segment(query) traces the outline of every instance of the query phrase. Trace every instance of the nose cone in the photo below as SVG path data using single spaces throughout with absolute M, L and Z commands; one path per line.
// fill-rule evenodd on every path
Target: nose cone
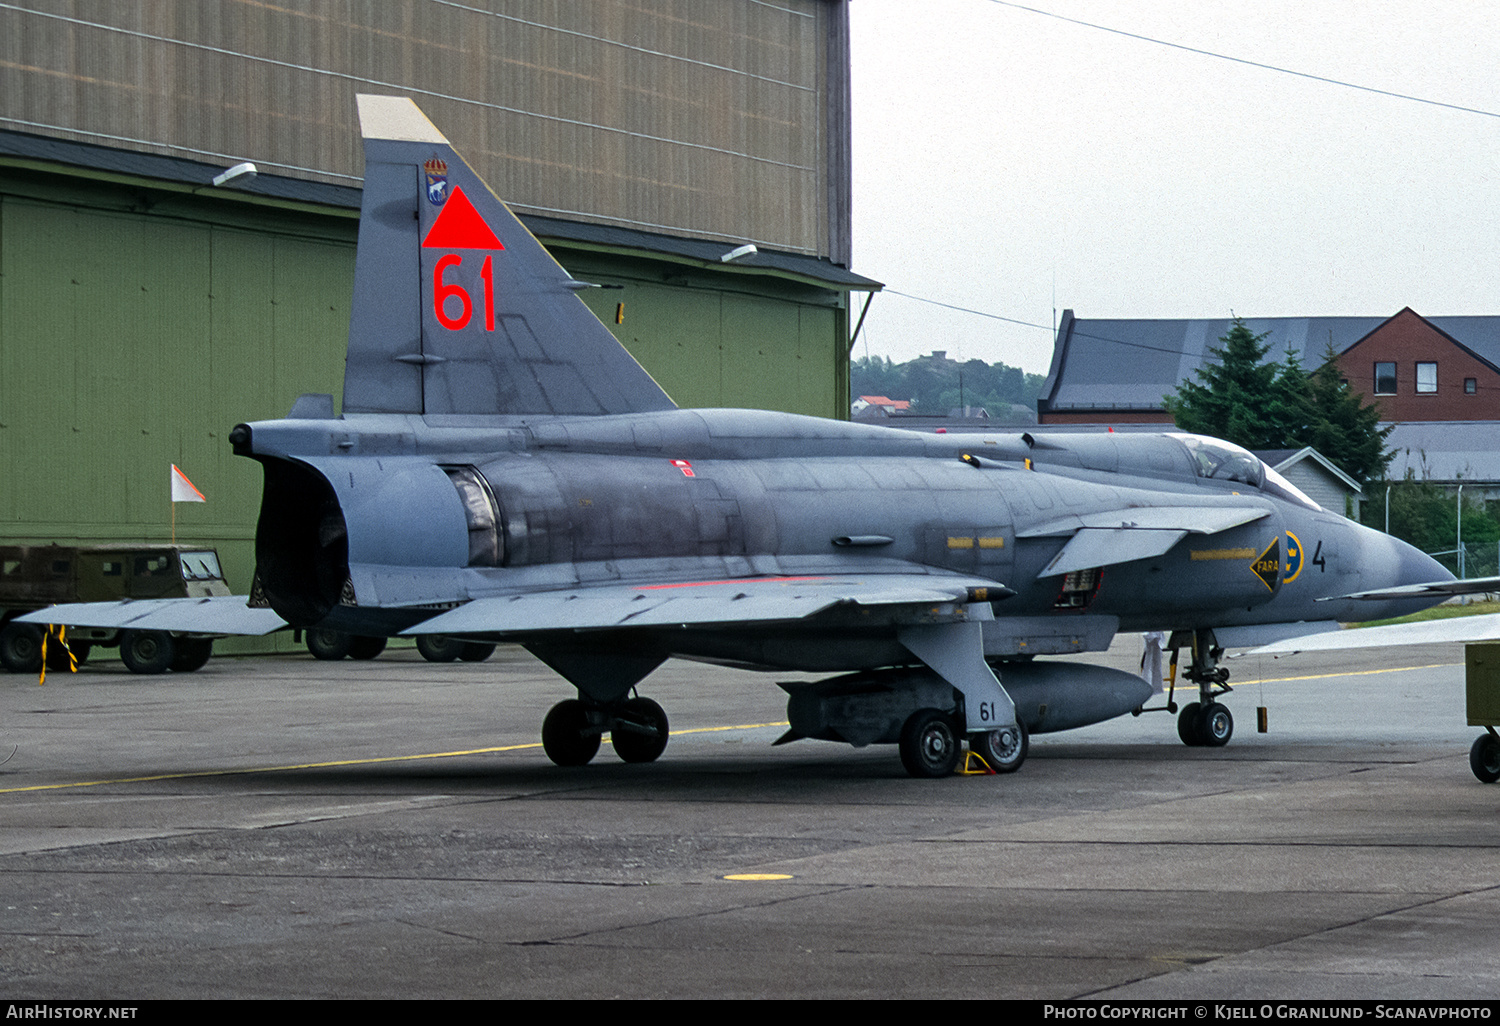
M 1379 532 L 1364 530 L 1361 535 L 1362 563 L 1359 574 L 1363 583 L 1361 591 L 1455 580 L 1454 575 L 1434 559 L 1407 543 Z M 1350 613 L 1362 620 L 1381 619 L 1403 616 L 1438 604 L 1448 596 L 1437 595 L 1421 598 L 1356 602 Z
M 1396 551 L 1398 562 L 1396 577 L 1391 586 L 1456 580 L 1454 575 L 1433 558 L 1405 542 L 1386 536 Z

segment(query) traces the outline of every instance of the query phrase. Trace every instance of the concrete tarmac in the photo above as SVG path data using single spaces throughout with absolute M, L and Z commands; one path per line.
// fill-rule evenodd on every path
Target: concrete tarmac
M 1164 712 L 1033 739 L 1028 763 L 1014 776 L 910 780 L 892 747 L 853 748 L 810 740 L 772 749 L 786 713 L 776 677 L 672 661 L 640 687 L 668 709 L 675 737 L 656 765 L 623 765 L 606 746 L 588 768 L 554 768 L 537 744 L 544 712 L 571 689 L 523 651 L 504 647 L 486 664 L 426 664 L 411 649 L 368 662 L 319 663 L 304 655 L 213 660 L 197 674 L 138 677 L 111 660 L 46 681 L 0 674 L 0 767 L 0 996 L 8 999 L 707 997 L 1249 998 L 1494 998 L 1500 979 L 1500 786 L 1479 784 L 1469 770 L 1460 646 L 1235 661 L 1235 736 L 1226 749 L 1187 749 Z M 1094 660 L 1131 668 L 1140 642 L 1130 637 Z M 787 879 L 728 881 L 732 874 L 786 874 Z M 1268 707 L 1270 732 L 1254 732 L 1259 705 Z

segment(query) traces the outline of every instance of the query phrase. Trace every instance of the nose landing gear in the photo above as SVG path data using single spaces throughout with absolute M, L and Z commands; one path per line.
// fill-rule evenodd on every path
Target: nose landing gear
M 1178 735 L 1185 745 L 1196 747 L 1219 747 L 1228 743 L 1233 733 L 1233 718 L 1228 707 L 1215 700 L 1218 696 L 1230 692 L 1228 669 L 1217 665 L 1225 650 L 1217 645 L 1212 629 L 1199 629 L 1192 632 L 1174 632 L 1167 646 L 1172 650 L 1172 663 L 1175 670 L 1181 647 L 1190 647 L 1192 661 L 1189 668 L 1183 675 L 1184 679 L 1198 685 L 1200 694 L 1199 701 L 1189 703 L 1181 709 L 1178 719 Z
M 1192 702 L 1182 708 L 1178 720 L 1178 733 L 1184 744 L 1191 746 L 1218 747 L 1227 744 L 1233 734 L 1233 719 L 1229 709 L 1219 702 Z

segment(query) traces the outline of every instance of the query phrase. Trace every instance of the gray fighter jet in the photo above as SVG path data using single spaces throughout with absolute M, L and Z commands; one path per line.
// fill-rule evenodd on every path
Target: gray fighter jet
M 249 602 L 49 609 L 35 619 L 254 634 L 284 623 L 368 635 L 433 635 L 520 643 L 578 690 L 541 725 L 546 754 L 561 766 L 589 763 L 607 731 L 624 761 L 652 762 L 667 746 L 668 716 L 633 689 L 669 656 L 829 678 L 789 685 L 789 739 L 895 744 L 912 775 L 938 778 L 953 772 L 965 743 L 998 772 L 1019 768 L 1030 734 L 1079 727 L 1139 709 L 1154 692 L 1139 676 L 1040 656 L 1104 650 L 1119 631 L 1169 630 L 1199 697 L 1180 711 L 1179 732 L 1187 744 L 1223 745 L 1232 733 L 1222 648 L 1326 630 L 1342 619 L 1402 615 L 1443 598 L 1409 590 L 1371 602 L 1351 594 L 1452 579 L 1438 563 L 1409 546 L 1322 509 L 1248 452 L 1211 438 L 1180 434 L 958 438 L 759 411 L 679 409 L 576 296 L 585 287 L 557 264 L 407 98 L 360 96 L 366 170 L 342 416 L 327 396 L 303 396 L 285 419 L 237 425 L 230 436 L 235 452 L 263 464 L 265 489 L 256 540 L 258 571 Z

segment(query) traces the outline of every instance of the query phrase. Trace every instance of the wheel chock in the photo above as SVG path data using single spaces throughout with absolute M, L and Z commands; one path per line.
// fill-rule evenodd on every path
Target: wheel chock
M 44 629 L 41 639 L 41 662 L 38 686 L 44 686 L 48 667 L 48 648 L 49 640 L 54 639 L 53 643 L 61 647 L 67 658 L 66 671 L 73 673 L 78 673 L 78 658 L 72 651 L 66 640 L 66 625 L 47 624 Z
M 959 775 L 997 775 L 996 771 L 992 768 L 982 756 L 971 750 L 966 750 L 964 759 L 958 771 Z

